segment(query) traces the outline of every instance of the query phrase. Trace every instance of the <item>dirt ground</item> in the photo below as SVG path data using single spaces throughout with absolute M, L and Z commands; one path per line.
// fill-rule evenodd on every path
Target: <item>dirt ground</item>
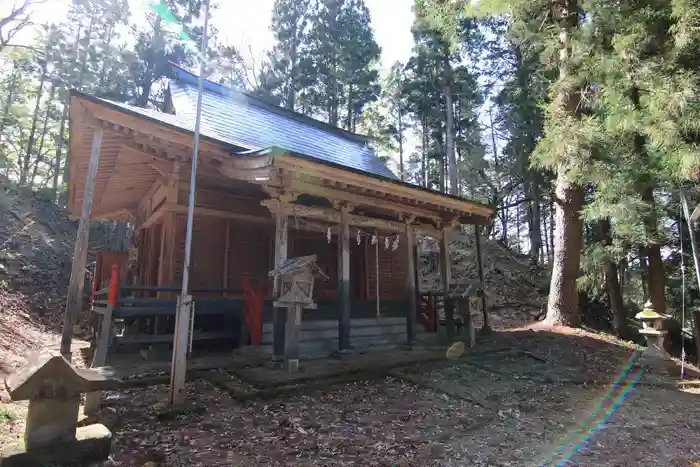
M 206 378 L 189 383 L 190 409 L 176 414 L 165 411 L 167 391 L 166 385 L 109 394 L 101 418 L 112 427 L 115 436 L 112 458 L 103 466 L 272 466 L 276 465 L 323 466 L 375 465 L 380 466 L 691 466 L 700 461 L 700 390 L 676 390 L 677 378 L 664 371 L 628 369 L 633 347 L 586 332 L 539 329 L 497 333 L 478 342 L 488 353 L 470 350 L 457 360 L 422 364 L 397 369 L 382 378 L 299 392 L 273 400 L 241 402 Z M 22 418 L 5 417 L 0 433 L 5 441 L 22 435 Z M 22 406 L 5 405 L 3 409 L 21 415 Z

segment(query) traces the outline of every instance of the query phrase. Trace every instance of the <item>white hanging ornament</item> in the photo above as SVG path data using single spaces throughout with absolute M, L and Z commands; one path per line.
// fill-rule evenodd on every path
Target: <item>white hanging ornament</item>
M 376 233 L 372 236 L 371 240 L 371 244 L 373 245 L 377 244 L 377 240 L 378 241 Z
M 331 241 L 331 230 L 330 226 L 327 230 L 326 239 L 327 237 L 327 242 L 330 243 Z
M 359 229 L 358 228 L 356 236 L 356 240 L 358 247 L 361 243 L 361 233 Z
M 395 251 L 398 249 L 399 243 L 399 239 L 400 239 L 399 235 L 397 235 L 392 245 L 392 250 Z
M 386 236 L 385 241 L 385 250 L 388 250 L 389 248 L 390 241 L 388 236 L 387 238 Z

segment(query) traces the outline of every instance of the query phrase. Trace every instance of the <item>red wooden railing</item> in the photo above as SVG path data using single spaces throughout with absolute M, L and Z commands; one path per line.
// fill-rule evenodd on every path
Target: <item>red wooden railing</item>
M 431 292 L 427 292 L 419 294 L 418 318 L 419 322 L 422 324 L 427 332 L 437 332 L 438 324 L 438 295 Z
M 260 284 L 256 290 L 252 287 L 249 275 L 246 271 L 244 276 L 243 285 L 243 311 L 245 323 L 250 335 L 250 341 L 251 345 L 256 346 L 261 344 L 262 336 L 262 329 L 264 298 L 264 293 L 263 286 Z
M 108 304 L 112 306 L 112 307 L 116 307 L 117 302 L 119 295 L 119 268 L 118 264 L 114 264 L 112 267 L 109 289 L 108 294 Z

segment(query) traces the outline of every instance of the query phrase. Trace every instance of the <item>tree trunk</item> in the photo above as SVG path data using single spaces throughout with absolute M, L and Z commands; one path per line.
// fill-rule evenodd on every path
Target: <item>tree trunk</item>
M 111 42 L 113 37 L 114 27 L 114 22 L 110 22 L 107 27 L 108 28 L 102 45 L 102 49 L 104 52 L 98 82 L 101 89 L 105 87 L 105 80 L 107 73 L 107 71 L 110 67 L 112 61 L 111 60 L 112 53 L 111 48 Z
M 348 85 L 347 101 L 347 105 L 346 128 L 347 131 L 352 132 L 353 110 L 353 91 L 352 84 Z
M 428 140 L 427 124 L 425 115 L 423 113 L 421 116 L 422 142 L 421 167 L 422 180 L 422 184 L 424 188 L 428 188 L 427 175 L 427 162 Z
M 647 233 L 649 236 L 649 242 L 646 247 L 648 262 L 648 272 L 649 298 L 655 311 L 662 314 L 666 311 L 665 295 L 665 273 L 661 251 L 661 244 L 657 241 L 658 234 L 657 230 L 658 224 L 657 217 L 653 212 L 646 218 Z M 649 204 L 653 211 L 655 202 L 653 190 L 650 185 L 646 187 L 642 199 Z
M 58 180 L 62 159 L 62 151 L 64 143 L 64 135 L 68 116 L 69 96 L 68 85 L 64 86 L 63 110 L 56 142 L 56 153 L 54 167 L 54 172 L 53 189 L 57 198 L 58 192 Z M 77 29 L 73 51 L 73 57 L 77 62 L 80 42 L 80 28 Z M 68 182 L 70 177 L 68 164 L 64 168 L 62 180 L 65 185 Z M 78 82 L 76 87 L 79 91 L 80 89 L 82 82 Z M 67 71 L 67 66 L 64 67 L 64 72 Z
M 618 337 L 623 337 L 625 333 L 626 321 L 626 313 L 617 263 L 610 258 L 606 258 L 604 263 L 606 290 L 610 304 L 613 321 L 613 331 Z M 612 237 L 610 221 L 607 219 L 602 219 L 599 225 L 603 237 L 603 241 L 608 248 L 612 245 Z
M 447 84 L 443 87 L 443 92 L 445 96 L 446 118 L 445 150 L 446 154 L 445 162 L 449 165 L 447 168 L 449 176 L 449 193 L 453 195 L 458 195 L 458 171 L 454 143 L 454 109 L 452 97 L 452 90 L 451 86 L 452 78 L 452 69 L 450 61 L 449 51 L 445 49 L 443 61 L 445 68 L 445 79 Z
M 582 222 L 579 216 L 579 212 L 583 205 L 583 192 L 581 188 L 569 182 L 564 169 L 560 168 L 561 174 L 557 178 L 555 193 L 556 198 L 555 211 L 555 220 L 556 224 L 550 290 L 546 319 L 546 323 L 550 325 L 560 325 L 576 327 L 580 325 L 580 313 L 578 307 L 578 301 L 577 280 L 579 273 L 581 249 L 582 245 Z
M 625 298 L 624 300 L 625 294 L 625 288 L 628 282 L 627 280 L 628 268 L 627 260 L 625 255 L 625 258 L 621 259 L 618 264 L 618 271 L 620 286 L 620 293 L 622 298 L 624 304 Z
M 62 114 L 59 126 L 59 130 L 56 136 L 56 143 L 53 174 L 52 188 L 55 198 L 58 194 L 58 186 L 62 160 L 62 151 L 64 143 L 64 139 L 65 127 L 68 115 L 68 107 L 67 103 L 68 99 L 68 90 L 64 88 L 64 93 L 67 95 L 64 99 Z M 64 180 L 67 181 L 68 175 L 64 172 Z M 63 171 L 67 173 L 67 166 Z
M 501 209 L 501 213 L 500 217 L 502 226 L 501 239 L 502 243 L 506 246 L 508 246 L 508 210 L 504 207 Z M 504 206 L 507 204 L 505 198 L 502 203 Z
M 647 251 L 645 246 L 641 245 L 638 248 L 640 268 L 640 277 L 642 285 L 642 289 L 645 300 L 649 295 L 649 283 L 648 272 Z
M 89 58 L 89 53 L 90 47 L 92 40 L 92 33 L 96 17 L 92 16 L 85 37 L 85 49 L 81 59 L 81 66 L 78 78 L 77 89 L 81 90 L 87 70 L 87 66 Z
M 27 184 L 29 176 L 29 168 L 30 166 L 32 153 L 34 149 L 34 145 L 42 95 L 44 86 L 47 76 L 47 62 L 44 61 L 38 86 L 36 96 L 36 102 L 33 114 L 26 152 L 20 168 L 20 184 L 25 185 Z
M 399 169 L 400 177 L 401 181 L 405 181 L 404 157 L 403 150 L 403 118 L 401 104 L 399 101 L 397 110 L 398 114 L 397 123 L 398 138 L 399 150 Z
M 516 206 L 516 250 L 518 254 L 522 254 L 521 243 L 521 206 L 520 204 Z
M 554 255 L 554 243 L 555 221 L 554 217 L 555 211 L 555 207 L 554 202 L 550 202 L 549 207 L 549 230 L 547 235 L 549 244 L 549 259 L 550 265 L 553 261 Z
M 296 90 L 299 68 L 298 58 L 299 32 L 299 20 L 301 16 L 301 12 L 296 8 L 300 6 L 296 2 L 293 20 L 294 26 L 291 36 L 292 37 L 290 46 L 290 66 L 289 71 L 287 93 L 286 97 L 285 108 L 294 111 L 296 100 Z
M 536 265 L 538 264 L 542 249 L 542 242 L 540 221 L 541 217 L 539 200 L 537 196 L 536 189 L 534 189 L 535 182 L 529 181 L 527 184 L 527 190 L 526 195 L 529 200 L 527 206 L 527 216 L 529 233 L 530 249 L 529 255 L 531 264 Z
M 581 316 L 579 309 L 579 297 L 577 289 L 577 280 L 579 273 L 582 242 L 582 223 L 579 214 L 583 204 L 584 194 L 582 188 L 571 181 L 568 172 L 568 161 L 562 161 L 557 166 L 557 176 L 555 192 L 555 229 L 554 252 L 549 299 L 545 322 L 550 325 L 580 326 Z M 560 8 L 559 55 L 560 60 L 559 75 L 559 82 L 566 82 L 569 78 L 569 67 L 571 59 L 571 34 L 579 27 L 579 8 L 576 0 L 565 0 Z M 556 96 L 553 105 L 559 112 L 570 117 L 578 117 L 580 96 L 565 88 Z
M 51 104 L 53 101 L 55 94 L 55 84 L 52 84 L 48 100 L 43 122 L 41 135 L 33 169 L 32 174 L 30 181 L 30 185 L 34 186 L 35 179 L 37 174 L 40 162 L 43 162 L 43 148 L 46 136 Z
M 549 238 L 548 231 L 549 233 L 548 226 L 548 206 L 545 206 L 545 211 L 541 214 L 543 214 L 542 221 L 542 228 L 544 229 L 545 237 L 545 241 L 543 242 L 545 255 L 547 263 L 551 263 L 550 258 Z M 545 258 L 543 258 L 543 262 L 544 260 Z
M 4 134 L 4 129 L 7 124 L 10 111 L 14 97 L 14 93 L 15 91 L 17 78 L 19 73 L 16 62 L 14 62 L 15 69 L 13 71 L 12 76 L 5 103 L 3 110 L 3 114 L 2 119 L 0 122 L 0 135 Z
M 659 242 L 658 221 L 655 211 L 656 204 L 654 194 L 654 186 L 652 182 L 652 175 L 648 173 L 641 177 L 643 181 L 640 185 L 642 200 L 649 206 L 649 212 L 644 221 L 647 238 L 646 250 L 648 261 L 648 276 L 649 298 L 655 312 L 663 314 L 666 308 L 665 297 L 665 274 L 661 251 L 661 243 Z M 649 161 L 649 155 L 646 146 L 646 137 L 638 132 L 634 137 L 633 142 L 636 155 L 642 163 Z M 641 112 L 641 103 L 640 90 L 637 86 L 633 86 L 630 91 L 630 98 L 635 109 Z

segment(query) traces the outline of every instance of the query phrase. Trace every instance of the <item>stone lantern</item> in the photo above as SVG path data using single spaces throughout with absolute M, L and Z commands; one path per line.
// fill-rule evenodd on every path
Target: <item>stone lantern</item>
M 654 309 L 650 301 L 647 301 L 644 306 L 641 312 L 634 317 L 642 322 L 642 327 L 639 332 L 645 337 L 647 343 L 647 347 L 642 356 L 643 360 L 648 362 L 659 361 L 667 361 L 671 359 L 670 355 L 666 351 L 664 347 L 664 342 L 667 331 L 663 329 L 664 320 L 669 316 L 660 314 Z
M 313 294 L 315 278 L 319 276 L 327 280 L 328 278 L 316 264 L 317 256 L 315 255 L 286 259 L 275 269 L 269 272 L 270 277 L 279 277 L 280 293 L 273 306 L 288 309 L 285 332 L 285 360 L 287 368 L 290 372 L 298 372 L 299 360 L 299 348 L 301 325 L 301 309 L 316 309 L 316 304 L 313 300 Z

